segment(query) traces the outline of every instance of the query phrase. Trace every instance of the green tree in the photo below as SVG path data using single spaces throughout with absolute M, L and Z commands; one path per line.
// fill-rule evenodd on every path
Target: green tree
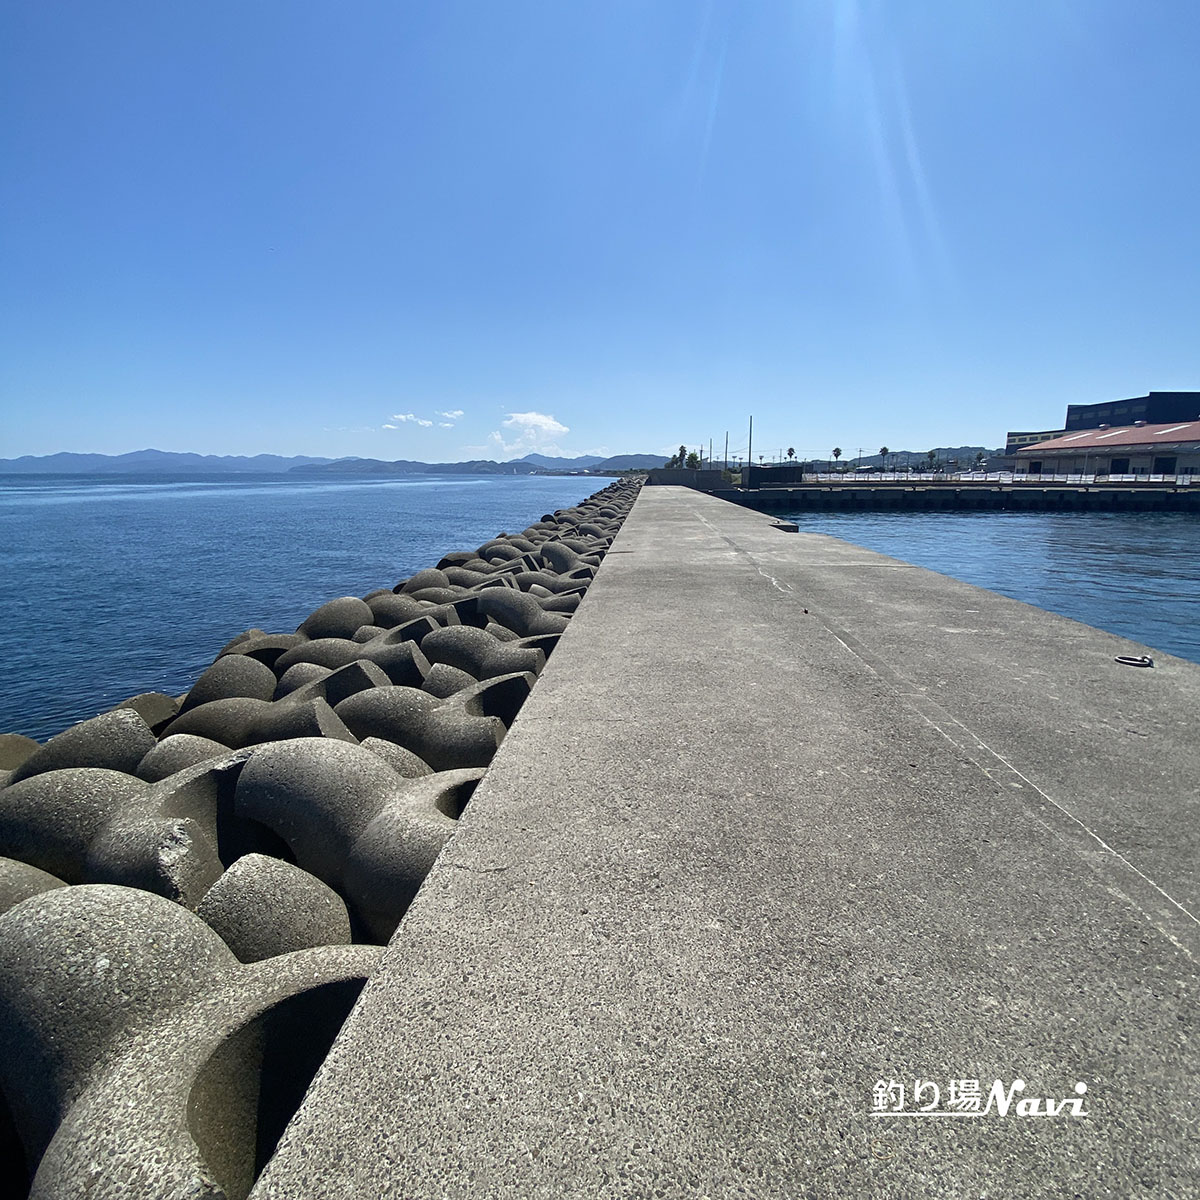
M 691 450 L 686 457 L 686 466 L 691 469 L 699 469 L 701 464 L 697 452 Z
M 931 449 L 926 452 L 927 461 L 929 469 L 932 469 L 935 463 L 936 455 L 935 449 Z
M 787 449 L 787 456 L 789 460 L 793 460 L 795 456 L 795 450 L 792 446 Z
M 888 457 L 890 453 L 889 448 L 885 445 L 880 448 L 879 454 L 880 454 L 882 461 L 882 469 L 886 470 Z

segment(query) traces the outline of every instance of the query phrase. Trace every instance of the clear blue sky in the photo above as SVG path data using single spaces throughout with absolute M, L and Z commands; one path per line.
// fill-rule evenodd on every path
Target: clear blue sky
M 11 0 L 0 15 L 0 454 L 157 449 L 426 459 L 655 451 L 712 441 L 743 450 L 752 413 L 756 454 L 1001 443 L 1006 429 L 1057 427 L 1067 404 L 1200 386 L 1200 5 L 1194 0 L 333 0 Z

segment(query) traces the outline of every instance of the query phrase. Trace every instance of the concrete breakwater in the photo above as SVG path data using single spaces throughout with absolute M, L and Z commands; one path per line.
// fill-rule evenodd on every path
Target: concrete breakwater
M 903 511 L 956 512 L 979 511 L 1012 512 L 1200 512 L 1200 487 L 1150 484 L 1040 484 L 1027 482 L 1008 484 L 984 482 L 918 483 L 903 481 L 881 481 L 870 483 L 847 482 L 744 489 L 721 488 L 705 489 L 718 498 L 763 511 Z
M 255 1200 L 378 1198 L 777 1198 L 1196 1195 L 1197 957 L 1200 952 L 1200 828 L 1196 820 L 1200 666 L 831 537 L 783 531 L 767 517 L 688 489 L 658 486 L 642 490 L 593 586 L 404 921 L 252 1194 Z M 1114 660 L 1144 652 L 1156 660 L 1144 670 Z
M 248 630 L 226 645 L 184 698 L 144 694 L 40 744 L 13 734 L 0 737 L 0 1154 L 6 1193 L 53 1197 L 246 1196 L 392 933 L 457 823 L 638 495 L 637 485 L 617 482 L 572 509 L 548 514 L 518 535 L 502 534 L 474 550 L 453 552 L 392 588 L 323 604 L 290 635 Z

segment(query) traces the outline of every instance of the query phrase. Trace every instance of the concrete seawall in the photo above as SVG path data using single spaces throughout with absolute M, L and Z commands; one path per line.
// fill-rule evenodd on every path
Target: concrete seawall
M 1200 703 L 1200 666 L 1157 653 L 1153 670 L 1114 662 L 1145 647 L 824 536 L 780 532 L 767 517 L 684 488 L 644 489 L 556 650 L 252 1195 L 259 1197 L 1193 1195 L 1200 1175 L 1196 962 L 1200 947 L 1195 714 Z
M 1200 513 L 1200 488 L 1167 484 L 1087 484 L 956 482 L 887 481 L 865 482 L 814 483 L 791 487 L 776 486 L 742 489 L 716 487 L 705 489 L 719 498 L 761 510 L 782 512 L 813 511 L 878 511 L 1117 512 L 1177 512 Z

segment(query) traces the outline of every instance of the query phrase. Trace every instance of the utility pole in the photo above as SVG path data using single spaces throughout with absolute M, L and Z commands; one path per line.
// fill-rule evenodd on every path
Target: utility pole
M 749 468 L 752 464 L 752 448 L 753 426 L 753 417 L 751 414 L 749 422 L 749 440 L 746 461 Z
M 724 470 L 728 472 L 729 468 L 728 441 L 728 431 L 726 431 L 725 438 L 724 461 Z

